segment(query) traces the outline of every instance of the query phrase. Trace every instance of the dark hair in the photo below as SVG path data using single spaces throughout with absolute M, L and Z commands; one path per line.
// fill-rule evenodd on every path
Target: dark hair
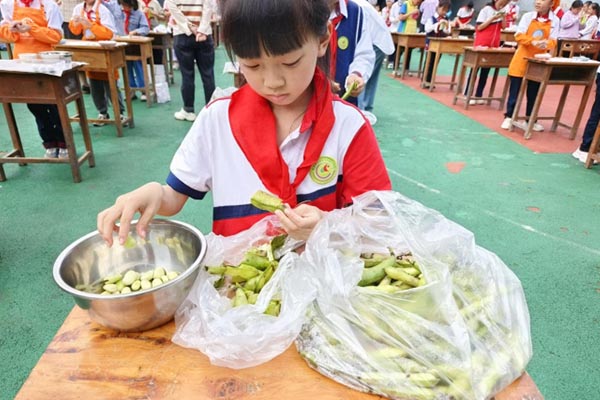
M 449 10 L 451 7 L 451 1 L 449 0 L 439 0 L 437 8 L 444 8 Z
M 126 5 L 130 7 L 134 10 L 138 10 L 139 7 L 138 2 L 137 0 L 118 0 L 118 3 L 122 5 Z
M 242 58 L 258 58 L 263 50 L 269 55 L 281 55 L 297 49 L 304 45 L 311 35 L 320 37 L 326 34 L 330 11 L 328 0 L 221 0 L 221 8 L 222 12 L 221 27 L 223 42 L 229 56 L 232 59 L 234 54 Z
M 583 2 L 580 0 L 576 0 L 571 4 L 571 8 L 575 8 L 575 9 L 584 7 L 583 6 Z
M 474 4 L 473 1 L 469 1 L 471 2 L 468 2 L 467 7 L 471 9 L 474 8 Z
M 596 3 L 592 3 L 590 6 L 592 10 L 593 10 L 596 15 L 596 16 L 600 17 L 600 6 Z

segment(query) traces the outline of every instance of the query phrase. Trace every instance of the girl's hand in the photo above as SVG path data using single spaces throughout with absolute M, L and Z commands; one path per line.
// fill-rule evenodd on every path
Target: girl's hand
M 196 43 L 197 42 L 202 42 L 207 40 L 207 35 L 204 34 L 200 32 L 197 32 L 195 36 Z
M 548 41 L 546 40 L 540 40 L 538 41 L 532 41 L 532 45 L 540 49 L 547 49 Z
M 274 214 L 278 216 L 283 227 L 290 236 L 291 237 L 297 240 L 307 240 L 314 228 L 323 216 L 323 211 L 322 211 L 316 207 L 306 204 L 301 204 L 293 209 L 288 206 L 287 205 L 284 211 L 278 210 Z
M 159 183 L 153 182 L 145 185 L 133 191 L 120 196 L 116 199 L 115 204 L 99 213 L 97 217 L 97 228 L 101 236 L 109 247 L 113 245 L 113 232 L 118 232 L 119 243 L 124 244 L 130 230 L 131 221 L 134 217 L 136 213 L 140 213 L 139 221 L 136 226 L 137 233 L 140 237 L 145 238 L 148 224 L 160 208 L 163 196 L 163 188 Z M 120 221 L 120 227 L 116 226 L 116 221 Z
M 10 24 L 10 29 L 9 27 L 10 32 L 16 33 L 20 33 L 21 31 L 21 22 L 19 21 L 12 21 Z
M 136 36 L 140 34 L 135 30 L 133 32 L 132 30 L 129 34 L 129 36 Z
M 90 29 L 92 25 L 92 23 L 88 20 L 85 18 L 81 18 L 80 20 L 80 24 L 82 25 L 84 29 Z
M 356 83 L 356 88 L 352 91 L 350 95 L 354 97 L 357 97 L 363 90 L 365 86 L 365 82 L 363 78 L 360 76 L 354 73 L 350 73 L 346 79 L 345 86 L 347 88 L 351 88 L 354 83 Z

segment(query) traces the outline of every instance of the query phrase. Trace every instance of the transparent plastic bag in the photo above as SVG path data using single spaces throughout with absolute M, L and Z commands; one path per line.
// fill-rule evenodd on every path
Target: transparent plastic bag
M 303 258 L 316 269 L 320 280 L 317 299 L 309 309 L 308 318 L 296 342 L 299 351 L 312 368 L 341 383 L 362 391 L 375 393 L 396 399 L 488 399 L 522 374 L 531 354 L 528 310 L 520 282 L 498 257 L 475 245 L 472 233 L 445 218 L 439 213 L 394 192 L 368 192 L 354 199 L 354 206 L 332 212 L 319 224 L 307 242 Z M 371 287 L 357 287 L 363 272 L 361 253 L 387 253 L 391 250 L 396 254 L 410 252 L 421 269 L 426 285 L 386 294 Z
M 307 307 L 315 297 L 316 291 L 310 269 L 305 266 L 299 256 L 290 250 L 298 246 L 299 242 L 287 239 L 285 244 L 279 251 L 283 255 L 276 270 L 268 282 L 262 289 L 255 304 L 232 307 L 232 299 L 222 295 L 213 285 L 217 278 L 209 273 L 202 267 L 198 277 L 190 293 L 175 314 L 176 331 L 172 341 L 180 346 L 197 349 L 209 357 L 212 364 L 237 369 L 255 366 L 270 360 L 285 351 L 296 337 L 301 328 Z M 276 227 L 277 218 L 265 218 L 257 223 L 248 230 L 229 237 L 218 236 L 211 233 L 207 237 L 207 254 L 203 264 L 207 266 L 216 266 L 226 262 L 232 265 L 238 265 L 242 260 L 243 254 L 251 247 L 265 243 L 282 231 Z M 277 317 L 264 314 L 270 301 L 275 298 L 281 300 L 281 310 Z

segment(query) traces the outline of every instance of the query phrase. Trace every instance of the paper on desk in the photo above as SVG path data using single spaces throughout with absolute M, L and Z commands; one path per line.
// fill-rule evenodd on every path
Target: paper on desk
M 83 62 L 70 62 L 66 63 L 63 61 L 59 61 L 51 63 L 33 62 L 25 62 L 21 60 L 0 60 L 0 71 L 10 72 L 39 73 L 56 76 L 62 76 L 63 72 L 71 69 L 75 67 L 88 64 Z

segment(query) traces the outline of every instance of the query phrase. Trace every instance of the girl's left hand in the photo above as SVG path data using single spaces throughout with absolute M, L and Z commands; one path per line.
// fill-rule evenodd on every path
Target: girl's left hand
M 278 216 L 283 227 L 290 236 L 291 237 L 297 240 L 307 240 L 315 226 L 323 218 L 323 211 L 314 206 L 306 204 L 301 204 L 293 209 L 288 206 L 287 205 L 284 211 L 278 210 L 274 214 Z
M 350 95 L 354 97 L 356 97 L 363 91 L 365 84 L 365 83 L 364 79 L 360 76 L 354 73 L 350 73 L 346 79 L 345 86 L 347 88 L 351 88 L 354 83 L 356 82 L 356 89 L 352 91 Z

